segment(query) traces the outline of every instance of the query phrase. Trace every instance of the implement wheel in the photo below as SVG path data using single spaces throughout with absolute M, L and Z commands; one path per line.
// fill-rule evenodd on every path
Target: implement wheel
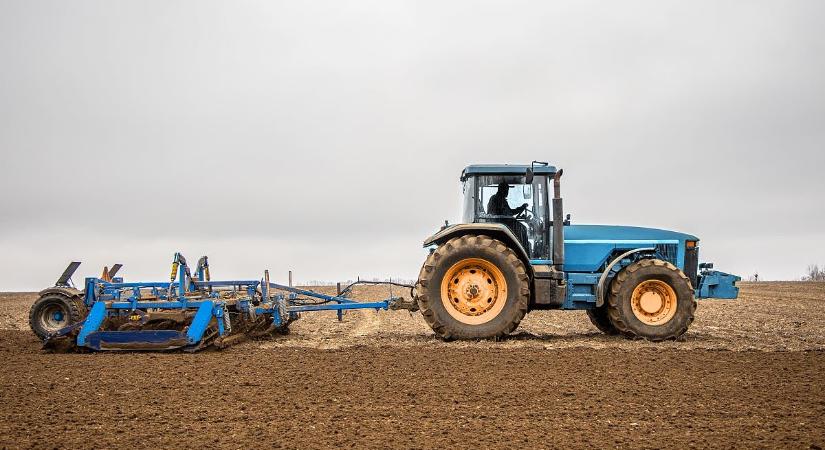
M 607 312 L 611 323 L 617 331 L 629 337 L 659 341 L 677 338 L 686 332 L 693 320 L 696 306 L 690 281 L 678 268 L 668 262 L 656 259 L 644 259 L 628 266 L 617 275 L 611 284 Z
M 59 293 L 48 293 L 41 296 L 33 305 L 30 310 L 29 317 L 29 323 L 32 330 L 41 340 L 45 340 L 51 334 L 63 328 L 78 322 L 85 316 L 85 307 L 79 298 L 66 296 Z
M 452 239 L 438 247 L 428 258 L 421 270 L 417 287 L 418 303 L 425 320 L 438 336 L 444 339 L 477 339 L 502 337 L 514 331 L 526 313 L 529 299 L 529 279 L 524 265 L 514 252 L 502 242 L 486 236 L 467 235 Z

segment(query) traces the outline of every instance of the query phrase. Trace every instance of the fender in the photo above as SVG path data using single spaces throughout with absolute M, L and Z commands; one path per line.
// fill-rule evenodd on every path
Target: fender
M 47 294 L 58 294 L 63 295 L 69 297 L 83 297 L 83 292 L 77 289 L 70 287 L 64 287 L 54 286 L 49 288 L 42 290 L 38 293 L 41 297 Z
M 511 231 L 505 225 L 497 223 L 470 223 L 468 224 L 458 224 L 448 226 L 426 239 L 423 243 L 424 248 L 434 245 L 439 245 L 453 238 L 469 234 L 481 234 L 488 235 L 503 242 L 515 251 L 526 267 L 531 280 L 533 276 L 533 270 L 528 255 L 526 251 Z
M 651 251 L 655 252 L 655 248 L 651 247 L 645 248 L 637 248 L 626 252 L 613 259 L 606 267 L 599 279 L 596 289 L 596 307 L 601 307 L 604 303 L 604 291 L 608 277 L 613 267 L 625 258 L 633 254 L 641 252 Z

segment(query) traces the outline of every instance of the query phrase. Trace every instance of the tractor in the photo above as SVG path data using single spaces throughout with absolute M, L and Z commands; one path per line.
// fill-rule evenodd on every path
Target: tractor
M 198 350 L 210 347 L 222 348 L 242 340 L 286 333 L 288 325 L 302 314 L 317 311 L 336 311 L 340 321 L 345 310 L 362 309 L 420 310 L 429 325 L 442 340 L 500 338 L 513 332 L 528 311 L 547 309 L 585 310 L 593 324 L 605 333 L 656 341 L 679 338 L 693 321 L 698 298 L 737 298 L 739 277 L 714 270 L 711 263 L 698 264 L 698 237 L 666 230 L 622 226 L 574 225 L 564 215 L 560 190 L 561 169 L 536 161 L 529 165 L 471 165 L 464 169 L 460 179 L 464 186 L 463 223 L 446 226 L 423 242 L 430 251 L 414 286 L 390 282 L 383 283 L 411 289 L 413 301 L 391 296 L 381 301 L 360 301 L 350 298 L 354 285 L 382 283 L 357 281 L 333 296 L 270 282 L 268 270 L 259 278 L 212 281 L 206 255 L 191 268 L 181 253 L 174 253 L 170 275 L 166 280 L 127 282 L 117 274 L 122 265 L 104 268 L 100 277 L 86 277 L 81 290 L 70 280 L 80 264 L 72 261 L 53 287 L 44 289 L 30 311 L 30 326 L 48 349 L 60 351 L 145 350 Z
M 499 339 L 513 332 L 528 311 L 550 309 L 585 310 L 593 325 L 604 333 L 654 341 L 677 339 L 685 333 L 694 319 L 698 298 L 737 299 L 739 277 L 714 270 L 711 263 L 699 263 L 699 239 L 693 235 L 660 229 L 609 225 L 574 225 L 564 213 L 560 189 L 562 170 L 543 162 L 534 161 L 531 165 L 470 165 L 463 170 L 459 179 L 463 184 L 463 218 L 460 224 L 446 225 L 423 242 L 430 252 L 421 269 L 415 288 L 416 302 L 428 324 L 441 339 Z

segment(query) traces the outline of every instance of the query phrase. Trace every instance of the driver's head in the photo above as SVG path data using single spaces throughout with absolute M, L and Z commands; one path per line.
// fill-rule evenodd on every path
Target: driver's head
M 505 182 L 501 182 L 498 186 L 498 190 L 497 192 L 502 195 L 507 196 L 509 191 L 509 184 Z

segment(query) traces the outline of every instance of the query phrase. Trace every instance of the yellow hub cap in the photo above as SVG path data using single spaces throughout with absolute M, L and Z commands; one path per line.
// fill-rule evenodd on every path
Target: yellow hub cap
M 458 262 L 448 269 L 441 283 L 441 300 L 447 312 L 454 318 L 462 323 L 474 325 L 482 324 L 491 320 L 499 314 L 506 303 L 507 293 L 506 281 L 501 271 L 493 264 L 485 260 L 477 258 L 468 258 Z
M 632 310 L 637 319 L 648 325 L 662 325 L 670 321 L 675 314 L 677 307 L 677 297 L 673 288 L 665 282 L 658 280 L 647 280 L 638 284 L 634 290 L 631 297 L 631 304 Z

